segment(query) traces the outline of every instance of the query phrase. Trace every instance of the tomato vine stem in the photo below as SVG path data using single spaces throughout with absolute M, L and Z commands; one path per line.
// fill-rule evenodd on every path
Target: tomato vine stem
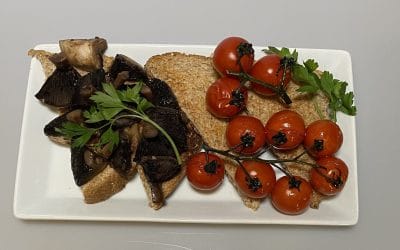
M 308 161 L 298 160 L 307 152 L 304 151 L 295 157 L 290 159 L 261 159 L 259 154 L 252 156 L 242 156 L 231 153 L 232 148 L 227 150 L 222 150 L 211 147 L 206 144 L 203 144 L 202 147 L 206 152 L 206 153 L 211 152 L 227 157 L 233 160 L 238 163 L 245 173 L 248 178 L 252 178 L 251 176 L 241 163 L 244 161 L 255 161 L 264 163 L 269 164 L 279 170 L 291 179 L 295 177 L 284 167 L 279 166 L 278 164 L 287 163 L 294 163 L 311 166 L 311 167 L 316 169 L 318 174 L 324 177 L 329 182 L 335 184 L 341 180 L 335 179 L 328 176 L 324 174 L 319 169 L 324 167 L 314 163 L 306 162 Z
M 277 87 L 276 87 L 271 84 L 262 81 L 244 72 L 237 73 L 235 72 L 227 72 L 228 75 L 234 76 L 238 77 L 241 81 L 243 80 L 253 82 L 258 84 L 271 90 L 278 95 L 284 104 L 288 105 L 292 103 L 292 101 L 286 92 L 285 88 L 282 84 Z

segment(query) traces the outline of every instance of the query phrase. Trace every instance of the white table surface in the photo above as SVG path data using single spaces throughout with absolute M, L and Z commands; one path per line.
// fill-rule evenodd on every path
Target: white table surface
M 0 10 L 0 69 L 1 75 L 0 120 L 1 155 L 0 194 L 0 249 L 183 249 L 397 249 L 398 228 L 400 203 L 399 187 L 400 167 L 395 158 L 400 152 L 399 141 L 400 107 L 399 96 L 399 61 L 400 27 L 400 1 L 275 1 L 268 3 L 264 1 L 143 1 L 136 3 L 132 1 L 63 1 L 15 1 L 2 0 Z M 271 45 L 291 47 L 345 49 L 352 55 L 356 100 L 359 112 L 357 116 L 358 170 L 360 217 L 357 225 L 350 227 L 281 226 L 277 225 L 218 225 L 100 222 L 42 221 L 25 221 L 14 218 L 12 208 L 16 167 L 25 93 L 30 60 L 26 53 L 29 48 L 41 43 L 55 43 L 62 38 L 92 37 L 96 35 L 104 37 L 111 43 L 163 43 L 214 44 L 226 36 L 237 35 L 245 37 L 256 45 Z

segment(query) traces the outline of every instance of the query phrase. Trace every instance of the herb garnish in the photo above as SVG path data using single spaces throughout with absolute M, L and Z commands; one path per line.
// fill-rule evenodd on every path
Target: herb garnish
M 291 66 L 293 80 L 302 84 L 302 86 L 297 89 L 297 91 L 313 95 L 320 91 L 329 99 L 329 118 L 334 121 L 336 121 L 336 113 L 339 111 L 352 116 L 356 115 L 356 108 L 353 103 L 354 96 L 354 92 L 346 92 L 346 90 L 348 83 L 333 78 L 333 76 L 329 71 L 325 71 L 319 76 L 316 72 L 319 65 L 315 60 L 309 59 L 300 64 L 297 61 L 298 57 L 298 53 L 295 49 L 292 53 L 288 48 L 278 49 L 274 47 L 269 47 L 263 51 L 268 54 L 278 54 L 281 58 L 285 58 L 288 60 L 293 60 L 294 62 Z
M 82 147 L 88 143 L 92 136 L 96 133 L 101 133 L 99 141 L 95 146 L 109 145 L 111 152 L 119 143 L 119 132 L 112 129 L 112 126 L 117 119 L 124 118 L 137 118 L 149 123 L 159 130 L 164 135 L 171 145 L 175 153 L 178 164 L 182 163 L 177 147 L 172 139 L 165 130 L 147 116 L 145 110 L 154 106 L 147 99 L 140 95 L 140 91 L 143 85 L 143 82 L 137 82 L 134 87 L 129 87 L 125 90 L 116 90 L 113 85 L 109 83 L 102 83 L 104 93 L 100 91 L 95 92 L 90 98 L 95 104 L 83 113 L 85 120 L 84 124 L 80 124 L 69 122 L 63 123 L 62 128 L 56 128 L 56 130 L 72 141 L 71 147 Z M 100 126 L 94 128 L 87 125 L 93 125 L 100 122 Z M 130 114 L 117 115 L 123 111 Z

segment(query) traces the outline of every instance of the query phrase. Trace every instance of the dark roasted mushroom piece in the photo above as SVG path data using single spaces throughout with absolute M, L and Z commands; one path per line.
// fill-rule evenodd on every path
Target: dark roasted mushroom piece
M 153 183 L 161 183 L 169 180 L 176 176 L 181 170 L 181 166 L 177 164 L 176 158 L 169 156 L 146 156 L 141 159 L 140 164 L 143 168 L 145 174 L 149 181 Z
M 100 38 L 96 37 L 93 39 L 74 39 L 60 40 L 59 45 L 61 50 L 65 55 L 70 64 L 75 67 L 82 70 L 87 71 L 94 71 L 103 68 L 103 54 L 107 48 L 107 40 Z
M 75 182 L 79 187 L 83 185 L 89 181 L 98 174 L 105 168 L 107 164 L 102 158 L 97 156 L 84 147 L 80 148 L 71 148 L 71 167 L 73 174 Z
M 131 148 L 131 144 L 128 140 L 124 139 L 122 139 L 119 143 L 117 147 L 111 156 L 111 161 L 112 165 L 110 165 L 122 175 L 122 176 L 127 177 L 132 167 L 132 163 L 131 159 L 132 153 Z
M 75 93 L 71 102 L 71 106 L 76 107 L 86 107 L 91 105 L 92 101 L 88 98 L 92 95 L 97 91 L 103 90 L 102 89 L 102 85 L 105 81 L 105 73 L 103 69 L 99 69 L 89 73 L 83 76 L 80 81 L 81 82 Z
M 146 73 L 141 65 L 127 56 L 121 54 L 117 54 L 111 67 L 109 74 L 112 81 L 117 81 L 116 85 L 120 86 L 121 85 L 121 81 L 129 81 L 133 82 L 138 81 L 147 81 L 148 78 Z M 124 73 L 124 71 L 128 72 L 129 73 Z M 118 74 L 122 73 L 122 75 Z M 123 79 L 120 78 L 123 77 Z M 125 75 L 128 74 L 127 76 Z
M 76 91 L 80 85 L 80 75 L 76 70 L 71 67 L 67 67 L 65 68 L 57 68 L 49 77 L 39 91 L 35 96 L 38 99 L 46 104 L 51 105 L 57 107 L 66 107 L 70 105 L 74 96 Z
M 157 136 L 159 132 L 158 129 L 149 123 L 144 121 L 141 121 L 140 124 L 142 128 L 142 136 L 145 138 L 153 138 Z
M 57 131 L 56 128 L 61 128 L 64 122 L 65 123 L 67 121 L 66 114 L 64 114 L 62 115 L 57 117 L 48 123 L 44 128 L 44 134 L 47 136 L 54 136 L 58 137 L 63 135 Z
M 151 101 L 155 106 L 159 106 L 171 108 L 178 110 L 180 110 L 178 102 L 175 95 L 174 94 L 171 89 L 165 82 L 161 80 L 156 78 L 151 78 L 153 79 L 149 79 L 146 83 L 146 86 L 150 89 L 151 93 L 152 94 L 148 96 L 149 101 Z
M 149 182 L 150 191 L 151 197 L 152 202 L 155 203 L 162 203 L 164 202 L 164 198 L 160 183 L 155 183 Z
M 165 130 L 171 137 L 177 146 L 179 152 L 182 153 L 187 151 L 187 138 L 188 130 L 185 123 L 182 119 L 181 112 L 177 110 L 169 108 L 163 107 L 155 107 L 148 110 L 147 109 L 147 113 L 150 118 L 151 119 Z M 135 157 L 135 161 L 139 161 L 144 156 L 151 156 L 155 155 L 168 156 L 175 156 L 170 144 L 166 138 L 160 133 L 155 137 L 151 138 L 147 138 L 143 137 L 139 144 Z
M 120 112 L 115 118 L 115 120 L 113 123 L 113 129 L 119 129 L 128 127 L 135 123 L 142 121 L 138 118 L 125 117 L 123 116 L 130 115 L 131 115 L 131 113 L 123 111 L 124 112 Z
M 177 146 L 180 153 L 186 152 L 187 148 L 187 139 L 188 129 L 185 123 L 182 118 L 182 112 L 178 110 L 165 107 L 156 107 L 146 110 L 148 117 L 164 129 L 171 137 Z M 161 133 L 156 137 L 161 137 L 165 138 Z M 171 148 L 170 144 L 168 147 Z

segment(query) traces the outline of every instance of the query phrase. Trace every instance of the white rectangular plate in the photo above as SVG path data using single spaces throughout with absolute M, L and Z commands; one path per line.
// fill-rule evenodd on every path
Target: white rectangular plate
M 166 206 L 156 212 L 148 206 L 146 196 L 140 180 L 137 176 L 127 185 L 125 189 L 108 200 L 99 204 L 89 205 L 84 203 L 80 189 L 75 185 L 70 167 L 70 150 L 66 147 L 62 147 L 51 142 L 43 133 L 43 126 L 58 115 L 40 103 L 34 96 L 44 82 L 45 78 L 40 64 L 36 59 L 32 59 L 26 96 L 15 187 L 14 208 L 15 216 L 22 219 L 94 220 L 123 221 L 182 222 L 203 223 L 236 223 L 259 224 L 298 224 L 321 225 L 354 225 L 358 219 L 358 201 L 355 122 L 354 117 L 339 114 L 338 121 L 344 133 L 344 142 L 338 155 L 342 159 L 348 164 L 350 174 L 344 190 L 336 197 L 322 202 L 318 210 L 310 209 L 302 215 L 294 216 L 283 215 L 274 210 L 269 199 L 265 200 L 257 211 L 253 211 L 244 206 L 238 195 L 229 181 L 225 181 L 217 191 L 209 194 L 200 193 L 193 190 L 185 179 L 174 193 L 167 201 Z M 153 55 L 175 51 L 204 55 L 211 55 L 214 46 L 134 44 L 110 44 L 106 54 L 114 56 L 117 52 L 124 54 L 143 64 Z M 298 49 L 300 62 L 307 58 L 312 58 L 319 62 L 321 70 L 330 70 L 336 78 L 347 81 L 351 91 L 353 87 L 351 60 L 349 53 L 337 50 L 305 49 Z M 54 44 L 38 45 L 35 49 L 42 49 L 52 51 L 58 51 L 58 46 Z M 262 56 L 261 47 L 255 47 L 257 59 Z

